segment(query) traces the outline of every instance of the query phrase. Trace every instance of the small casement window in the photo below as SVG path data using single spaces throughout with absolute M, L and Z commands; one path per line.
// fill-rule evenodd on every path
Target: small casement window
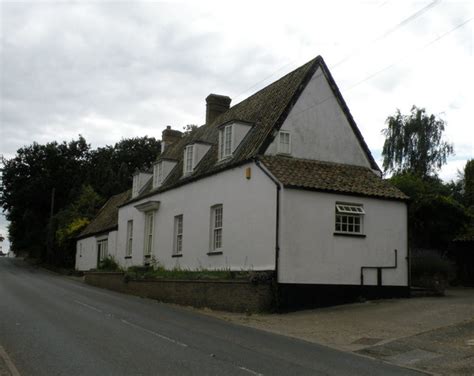
M 107 258 L 108 254 L 108 239 L 97 240 L 97 249 L 99 262 L 102 261 Z
M 151 255 L 152 248 L 153 244 L 153 236 L 154 216 L 154 211 L 145 213 L 145 233 L 144 252 L 145 256 Z
M 222 250 L 223 242 L 223 236 L 222 238 L 223 230 L 223 208 L 222 203 L 218 205 L 214 205 L 211 209 L 211 252 L 218 252 Z
M 365 212 L 362 205 L 356 204 L 340 203 L 336 203 L 336 210 L 335 231 L 336 233 L 351 234 L 363 234 L 363 223 Z
M 179 215 L 174 217 L 174 243 L 173 252 L 175 255 L 182 254 L 182 250 L 183 230 L 183 215 Z
M 82 247 L 83 247 L 82 243 L 79 243 L 79 257 L 82 257 Z
M 232 125 L 228 125 L 219 131 L 219 159 L 221 160 L 230 157 L 232 154 L 232 145 L 233 129 Z
M 193 157 L 194 147 L 193 145 L 189 145 L 185 147 L 184 156 L 184 174 L 188 174 L 192 173 L 193 169 Z
M 160 162 L 154 165 L 153 178 L 153 186 L 154 188 L 158 187 L 162 184 L 163 180 L 163 166 L 162 162 Z
M 280 131 L 278 137 L 278 153 L 285 154 L 291 154 L 291 137 L 290 132 L 284 131 Z
M 130 256 L 132 255 L 133 241 L 133 220 L 129 220 L 127 223 L 127 235 L 126 252 L 126 256 Z

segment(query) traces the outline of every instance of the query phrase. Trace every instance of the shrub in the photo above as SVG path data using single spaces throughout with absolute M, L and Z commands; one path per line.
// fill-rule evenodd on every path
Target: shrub
M 114 258 L 111 256 L 109 256 L 100 262 L 99 267 L 98 269 L 104 271 L 121 271 L 121 268 Z
M 448 281 L 453 279 L 455 275 L 455 268 L 452 262 L 445 258 L 437 250 L 430 250 L 418 249 L 413 251 L 413 254 L 411 258 L 411 275 L 412 285 L 422 287 L 430 288 L 436 290 L 439 294 L 444 294 L 444 290 L 448 283 Z

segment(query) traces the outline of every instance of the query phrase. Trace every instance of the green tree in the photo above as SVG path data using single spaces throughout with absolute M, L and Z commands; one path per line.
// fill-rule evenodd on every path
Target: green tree
M 76 237 L 91 221 L 104 201 L 93 189 L 90 185 L 83 185 L 77 199 L 58 212 L 53 219 L 56 230 L 55 235 L 55 255 L 54 260 L 56 264 L 70 267 L 74 266 L 75 254 L 75 247 Z
M 188 124 L 184 127 L 183 128 L 183 136 L 186 136 L 195 132 L 199 127 L 198 125 L 194 124 Z
M 471 207 L 474 211 L 474 159 L 470 159 L 466 164 L 464 170 L 463 178 L 464 186 L 464 200 L 466 207 Z
M 80 136 L 77 140 L 59 143 L 53 142 L 42 145 L 36 143 L 19 149 L 15 157 L 4 161 L 3 182 L 3 193 L 0 198 L 0 205 L 6 212 L 6 218 L 10 221 L 9 234 L 12 250 L 16 252 L 26 252 L 35 257 L 46 259 L 46 247 L 48 236 L 51 232 L 49 227 L 53 193 L 54 191 L 54 206 L 56 210 L 65 206 L 71 200 L 71 194 L 76 188 L 81 186 L 86 172 L 90 149 L 84 138 Z
M 451 190 L 450 184 L 446 184 L 436 177 L 428 177 L 424 179 L 411 173 L 405 173 L 401 174 L 396 174 L 388 180 L 411 198 L 408 210 L 409 242 L 411 246 L 419 248 L 428 248 L 441 250 L 445 249 L 448 245 L 458 234 L 462 233 L 469 222 L 469 215 L 465 208 L 453 197 Z
M 94 215 L 99 201 L 98 196 L 106 198 L 131 188 L 131 173 L 137 168 L 149 168 L 160 152 L 161 141 L 147 137 L 124 139 L 114 145 L 92 150 L 83 137 L 79 136 L 77 140 L 62 143 L 52 142 L 43 145 L 36 143 L 18 150 L 15 157 L 4 161 L 3 184 L 0 200 L 0 205 L 6 212 L 6 218 L 10 221 L 9 234 L 12 250 L 18 253 L 24 253 L 51 263 L 71 262 L 64 255 L 70 255 L 70 249 L 65 250 L 66 245 L 61 242 L 69 239 Z M 53 217 L 51 219 L 51 210 L 54 195 Z M 58 237 L 55 242 L 54 235 Z
M 428 115 L 425 109 L 413 106 L 409 115 L 402 115 L 399 109 L 394 116 L 389 116 L 386 121 L 387 127 L 382 132 L 385 137 L 382 153 L 383 159 L 383 167 L 385 172 L 389 171 L 394 173 L 409 172 L 417 176 L 424 178 L 430 175 L 434 175 L 446 162 L 449 155 L 453 154 L 453 146 L 442 139 L 446 123 L 433 115 Z
M 160 153 L 161 149 L 161 141 L 146 136 L 138 138 L 124 139 L 112 146 L 105 146 L 91 152 L 90 161 L 90 167 L 87 179 L 94 188 L 97 193 L 104 197 L 109 197 L 124 191 L 130 188 L 132 183 L 132 174 L 137 169 L 149 169 Z

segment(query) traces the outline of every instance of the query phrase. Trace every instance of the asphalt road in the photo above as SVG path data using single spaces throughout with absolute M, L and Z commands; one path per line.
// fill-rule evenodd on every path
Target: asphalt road
M 0 258 L 0 344 L 22 375 L 245 375 L 420 375 L 420 373 L 359 356 L 330 349 L 323 346 L 240 326 L 154 301 L 120 294 L 92 287 L 77 281 L 26 265 L 19 260 Z

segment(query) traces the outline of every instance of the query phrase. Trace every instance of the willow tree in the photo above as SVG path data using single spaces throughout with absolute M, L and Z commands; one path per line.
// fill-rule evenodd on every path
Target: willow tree
M 466 207 L 474 207 L 474 159 L 470 159 L 466 164 L 464 170 L 464 198 Z
M 425 109 L 413 106 L 409 115 L 402 115 L 399 109 L 394 116 L 389 116 L 386 121 L 387 127 L 382 132 L 385 137 L 382 153 L 383 159 L 383 167 L 385 172 L 400 173 L 408 172 L 422 178 L 436 174 L 439 169 L 445 164 L 449 155 L 454 153 L 452 145 L 442 139 L 446 123 L 433 115 L 428 115 Z

